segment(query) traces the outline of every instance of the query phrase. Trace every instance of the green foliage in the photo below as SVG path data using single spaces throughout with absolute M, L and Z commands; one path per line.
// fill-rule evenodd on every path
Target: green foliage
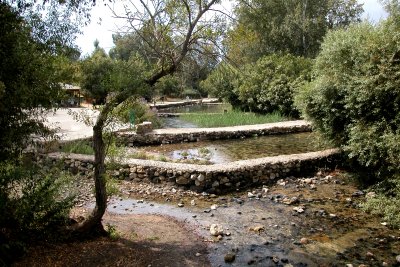
M 108 94 L 111 90 L 110 85 L 110 76 L 112 72 L 113 64 L 112 60 L 109 58 L 103 49 L 97 47 L 94 51 L 91 56 L 82 61 L 81 68 L 82 72 L 81 87 L 87 95 L 94 99 L 97 104 L 103 104 Z
M 200 83 L 202 90 L 207 92 L 210 96 L 219 98 L 231 103 L 234 108 L 241 108 L 241 102 L 235 92 L 235 88 L 237 87 L 237 82 L 239 74 L 233 67 L 228 64 L 222 63 L 218 65 L 218 67 L 209 74 L 207 78 Z
M 262 56 L 274 53 L 289 53 L 300 56 L 313 57 L 318 53 L 320 44 L 324 36 L 329 29 L 348 26 L 351 22 L 358 22 L 363 11 L 362 6 L 355 0 L 309 0 L 305 1 L 289 0 L 255 0 L 251 1 L 241 1 L 235 11 L 238 18 L 238 22 L 235 28 L 229 35 L 227 40 L 228 54 L 235 64 L 240 64 L 254 62 Z M 251 60 L 243 63 L 243 58 Z
M 274 54 L 274 55 L 264 57 L 258 60 L 256 64 L 247 65 L 239 76 L 239 86 L 237 89 L 237 93 L 242 103 L 250 110 L 259 113 L 267 113 L 278 112 L 285 116 L 294 117 L 298 117 L 299 113 L 294 105 L 294 95 L 303 84 L 310 80 L 310 74 L 312 66 L 312 62 L 308 59 L 294 56 L 289 54 L 282 56 Z
M 399 211 L 400 203 L 400 177 L 397 175 L 384 183 L 378 184 L 371 189 L 376 190 L 376 196 L 374 196 L 367 198 L 366 202 L 362 203 L 361 207 L 366 211 L 376 215 L 381 216 L 383 220 L 393 227 L 400 228 L 400 215 Z
M 5 259 L 3 253 L 9 254 L 14 252 L 9 250 L 15 242 L 27 242 L 33 239 L 54 238 L 60 238 L 58 231 L 67 223 L 69 211 L 73 204 L 73 196 L 63 196 L 61 190 L 64 185 L 69 181 L 68 177 L 58 169 L 47 171 L 43 168 L 33 165 L 22 167 L 9 162 L 1 162 L 0 167 L 0 238 L 3 242 L 0 245 L 0 259 Z
M 261 115 L 253 113 L 247 112 L 233 111 L 231 112 L 216 114 L 209 114 L 205 116 L 201 114 L 192 113 L 182 114 L 180 117 L 182 120 L 187 121 L 196 125 L 200 127 L 221 127 L 243 125 L 261 124 L 265 123 L 278 122 L 288 120 L 276 112 L 271 114 Z
M 160 122 L 155 111 L 151 110 L 149 106 L 139 101 L 134 97 L 127 100 L 119 105 L 114 111 L 115 116 L 120 120 L 125 123 L 130 123 L 130 115 L 132 111 L 134 114 L 135 122 L 133 123 L 137 124 L 141 123 L 145 121 L 150 121 L 154 127 L 160 126 Z
M 107 222 L 106 228 L 107 226 L 107 232 L 109 237 L 113 240 L 118 240 L 120 238 L 120 234 L 117 230 L 115 226 L 108 223 Z
M 116 196 L 120 195 L 120 193 L 117 180 L 113 178 L 108 175 L 106 175 L 106 190 L 107 196 L 111 197 L 112 196 Z
M 30 35 L 31 29 L 19 14 L 6 4 L 0 1 L 0 118 L 0 161 L 17 156 L 28 144 L 33 139 L 29 138 L 33 135 L 41 136 L 49 131 L 42 125 L 43 108 L 50 108 L 59 98 L 60 94 L 58 81 L 53 74 L 55 71 L 54 62 L 55 58 L 51 53 L 51 49 L 39 43 Z
M 376 176 L 383 177 L 400 171 L 400 142 L 400 81 L 399 30 L 392 23 L 388 22 L 376 27 L 367 24 L 355 25 L 345 30 L 334 31 L 327 35 L 322 46 L 322 50 L 316 61 L 315 69 L 316 79 L 302 90 L 296 101 L 308 119 L 312 121 L 315 128 L 336 145 L 341 148 L 354 160 L 360 165 L 375 171 Z
M 62 145 L 61 150 L 62 152 L 69 153 L 79 154 L 92 155 L 94 154 L 94 151 L 92 146 L 89 141 L 85 140 L 78 140 L 74 141 L 68 142 Z
M 160 96 L 166 96 L 179 97 L 180 95 L 180 86 L 179 82 L 178 77 L 169 75 L 162 78 L 161 78 L 159 82 L 155 84 L 155 89 L 156 93 Z

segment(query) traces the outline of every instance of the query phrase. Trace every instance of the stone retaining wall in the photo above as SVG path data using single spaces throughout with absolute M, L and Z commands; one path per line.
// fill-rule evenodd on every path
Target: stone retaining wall
M 159 129 L 149 133 L 141 135 L 131 132 L 120 132 L 117 136 L 117 144 L 130 147 L 145 145 L 155 145 L 188 142 L 194 142 L 202 140 L 211 140 L 236 139 L 259 136 L 270 135 L 305 132 L 312 131 L 311 126 L 308 122 L 302 121 L 290 121 L 286 122 L 272 123 L 258 125 L 236 126 L 232 127 L 208 128 L 176 129 Z
M 340 154 L 337 148 L 323 151 L 263 158 L 238 161 L 225 164 L 206 165 L 184 164 L 163 162 L 146 160 L 128 159 L 122 163 L 114 164 L 115 168 L 108 171 L 111 176 L 119 179 L 130 180 L 136 182 L 169 183 L 199 191 L 206 191 L 212 193 L 220 193 L 262 184 L 269 184 L 274 182 L 279 179 L 287 177 L 305 175 L 320 168 L 330 169 L 336 167 L 340 159 Z M 80 174 L 83 176 L 93 176 L 93 156 L 58 153 L 51 153 L 41 158 L 43 164 L 56 164 L 61 160 L 64 164 L 65 168 L 75 174 Z

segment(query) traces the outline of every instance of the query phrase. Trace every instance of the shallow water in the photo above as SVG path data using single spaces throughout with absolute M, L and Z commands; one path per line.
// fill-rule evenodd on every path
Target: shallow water
M 226 111 L 230 111 L 232 110 L 232 106 L 230 104 L 226 103 L 217 103 L 213 104 L 198 104 L 183 106 L 167 108 L 158 110 L 159 113 L 223 113 L 226 109 Z
M 225 103 L 216 103 L 214 104 L 196 104 L 192 105 L 175 107 L 163 109 L 158 110 L 159 113 L 222 113 L 226 111 L 231 111 L 233 107 L 229 104 Z M 177 117 L 168 117 L 164 118 L 160 118 L 163 128 L 197 128 L 198 126 L 189 122 L 184 121 Z
M 202 141 L 191 143 L 169 144 L 156 147 L 152 146 L 140 148 L 144 151 L 163 155 L 173 160 L 179 160 L 185 157 L 188 159 L 206 159 L 215 164 L 241 160 L 281 155 L 284 154 L 295 154 L 316 151 L 326 148 L 317 142 L 316 134 L 312 133 L 298 133 L 291 134 L 264 136 L 242 139 L 221 140 L 209 141 Z
M 295 266 L 344 266 L 351 263 L 356 265 L 368 263 L 368 266 L 382 266 L 382 261 L 393 263 L 396 255 L 400 253 L 400 240 L 399 231 L 390 229 L 381 225 L 379 218 L 373 217 L 356 209 L 358 197 L 353 194 L 357 189 L 351 185 L 335 182 L 334 178 L 327 180 L 323 178 L 313 180 L 317 188 L 311 191 L 308 185 L 303 186 L 299 183 L 288 180 L 284 186 L 278 185 L 269 187 L 269 191 L 260 198 L 248 198 L 246 192 L 239 192 L 217 197 L 208 195 L 188 196 L 177 196 L 176 201 L 183 203 L 185 207 L 178 207 L 175 201 L 166 203 L 155 196 L 155 200 L 115 199 L 109 202 L 108 212 L 123 214 L 158 214 L 175 218 L 188 224 L 210 245 L 208 256 L 212 266 L 284 266 L 288 264 Z M 281 202 L 286 196 L 290 198 L 296 196 L 300 200 L 298 204 L 304 207 L 305 211 L 300 214 L 293 211 L 294 205 L 286 205 Z M 224 236 L 220 242 L 210 235 L 208 228 L 212 224 L 220 224 L 224 229 Z M 224 262 L 223 258 L 226 253 L 236 253 L 236 259 L 234 263 L 230 264 Z M 250 230 L 260 225 L 263 230 L 257 232 Z M 303 237 L 309 240 L 306 244 L 298 243 Z M 375 254 L 374 258 L 369 258 L 365 255 L 369 252 Z M 215 211 L 209 207 L 213 204 L 217 204 Z M 264 192 L 259 188 L 252 193 Z M 191 201 L 195 201 L 195 206 L 190 205 Z

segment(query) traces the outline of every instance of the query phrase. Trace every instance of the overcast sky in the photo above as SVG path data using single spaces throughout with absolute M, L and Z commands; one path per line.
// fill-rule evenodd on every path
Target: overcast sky
M 93 51 L 94 47 L 93 43 L 96 39 L 99 40 L 99 45 L 107 51 L 113 46 L 112 38 L 112 34 L 118 31 L 118 29 L 124 26 L 124 22 L 122 20 L 114 19 L 109 7 L 98 1 L 99 5 L 95 6 L 91 11 L 92 17 L 91 23 L 83 29 L 82 28 L 83 34 L 78 37 L 76 43 L 82 52 L 82 56 L 88 55 Z M 365 12 L 363 17 L 376 22 L 387 16 L 378 0 L 357 0 L 361 3 L 364 3 L 364 8 Z M 122 8 L 120 4 L 113 7 L 117 10 Z

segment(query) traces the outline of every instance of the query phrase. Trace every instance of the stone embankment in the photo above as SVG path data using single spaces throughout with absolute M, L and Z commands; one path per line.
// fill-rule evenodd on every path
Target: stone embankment
M 302 176 L 319 168 L 330 169 L 337 167 L 340 157 L 339 150 L 333 149 L 323 151 L 263 158 L 248 160 L 237 161 L 226 164 L 206 165 L 184 164 L 155 161 L 150 160 L 128 159 L 122 159 L 120 162 L 112 164 L 113 169 L 109 170 L 109 174 L 115 178 L 137 182 L 145 182 L 174 184 L 198 191 L 205 191 L 215 193 L 225 192 L 257 185 L 274 183 L 279 179 L 292 176 Z M 93 176 L 93 164 L 94 160 L 93 156 L 59 153 L 52 153 L 47 155 L 42 160 L 49 164 L 57 164 L 60 160 L 63 161 L 65 168 L 75 174 L 80 174 L 83 176 Z
M 273 123 L 253 125 L 238 126 L 214 128 L 196 128 L 174 129 L 158 129 L 146 134 L 137 134 L 134 132 L 129 131 L 125 132 L 119 132 L 117 136 L 118 144 L 129 147 L 147 145 L 155 145 L 188 142 L 194 142 L 202 140 L 212 140 L 233 139 L 237 139 L 258 136 L 294 133 L 311 131 L 311 124 L 302 120 L 292 121 Z

